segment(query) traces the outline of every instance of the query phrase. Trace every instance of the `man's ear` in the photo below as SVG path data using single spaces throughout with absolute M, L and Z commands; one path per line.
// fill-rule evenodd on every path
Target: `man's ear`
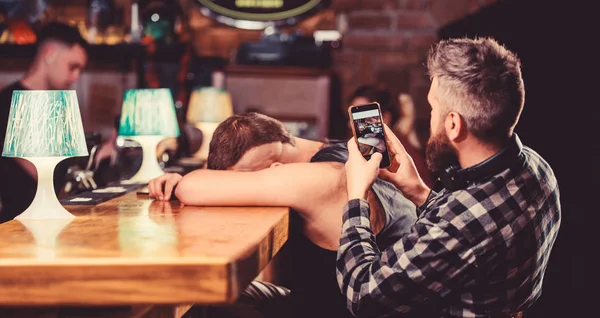
M 281 162 L 274 162 L 268 167 L 271 168 L 272 168 L 283 165 Z
M 466 131 L 467 127 L 463 119 L 457 112 L 452 111 L 447 114 L 445 119 L 444 126 L 448 139 L 452 141 L 459 141 L 466 136 Z
M 54 43 L 45 43 L 42 48 L 42 54 L 43 62 L 46 64 L 52 64 L 56 59 L 58 55 L 58 51 L 59 47 Z

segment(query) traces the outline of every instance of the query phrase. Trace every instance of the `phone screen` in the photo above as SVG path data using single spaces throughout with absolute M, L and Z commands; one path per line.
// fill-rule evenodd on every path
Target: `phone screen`
M 390 164 L 389 154 L 387 148 L 386 141 L 380 109 L 378 103 L 365 104 L 367 105 L 353 106 L 350 109 L 350 114 L 353 122 L 355 137 L 361 154 L 368 160 L 373 153 L 377 152 L 381 153 L 383 157 L 380 166 L 381 168 L 388 167 Z

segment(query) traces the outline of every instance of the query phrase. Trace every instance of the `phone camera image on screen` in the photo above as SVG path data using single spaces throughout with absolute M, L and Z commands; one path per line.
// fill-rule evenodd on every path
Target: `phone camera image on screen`
M 389 157 L 387 151 L 386 141 L 384 133 L 384 128 L 378 106 L 374 104 L 370 108 L 369 105 L 354 108 L 351 112 L 355 130 L 356 138 L 360 152 L 368 160 L 374 152 L 382 153 L 383 157 L 380 167 L 385 167 L 389 166 Z

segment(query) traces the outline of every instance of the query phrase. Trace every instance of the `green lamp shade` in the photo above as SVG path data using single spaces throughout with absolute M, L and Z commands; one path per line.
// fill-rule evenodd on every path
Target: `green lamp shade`
M 72 90 L 18 90 L 13 92 L 4 146 L 2 156 L 9 157 L 56 157 L 87 156 L 88 152 L 76 92 Z
M 164 88 L 158 89 L 133 89 L 125 91 L 121 115 L 119 131 L 119 135 L 128 137 L 135 136 L 153 136 L 178 137 L 180 133 L 176 116 L 173 98 L 169 89 Z

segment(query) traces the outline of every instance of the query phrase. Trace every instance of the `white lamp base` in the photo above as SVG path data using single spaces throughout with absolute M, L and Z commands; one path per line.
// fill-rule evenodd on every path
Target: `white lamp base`
M 151 180 L 164 174 L 164 172 L 158 163 L 157 156 L 157 147 L 159 142 L 166 138 L 162 136 L 133 136 L 128 138 L 137 142 L 141 145 L 143 154 L 141 167 L 136 174 L 127 180 L 121 182 L 125 184 L 148 183 Z
M 53 179 L 55 166 L 61 161 L 69 157 L 25 157 L 25 159 L 31 162 L 36 168 L 38 176 L 38 180 L 36 196 L 28 208 L 14 219 L 20 220 L 27 219 L 71 219 L 75 217 L 61 205 L 56 196 L 54 188 L 54 183 Z

